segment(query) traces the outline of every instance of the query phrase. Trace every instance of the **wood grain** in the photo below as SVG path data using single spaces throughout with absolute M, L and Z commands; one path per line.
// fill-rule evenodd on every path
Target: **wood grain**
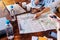
M 6 5 L 14 4 L 16 2 L 13 0 L 2 0 L 5 4 Z

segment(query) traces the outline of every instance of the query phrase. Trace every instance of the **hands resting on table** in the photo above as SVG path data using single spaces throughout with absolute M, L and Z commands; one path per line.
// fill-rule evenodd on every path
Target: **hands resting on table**
M 35 13 L 37 14 L 33 17 L 36 18 L 37 18 L 41 16 L 41 15 L 50 11 L 50 8 L 46 7 L 48 8 L 44 8 L 41 12 Z

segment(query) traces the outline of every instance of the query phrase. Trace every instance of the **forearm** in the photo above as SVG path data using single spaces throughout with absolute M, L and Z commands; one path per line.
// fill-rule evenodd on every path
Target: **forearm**
M 41 16 L 41 14 L 45 13 L 51 10 L 49 9 L 51 8 L 47 8 L 43 9 L 40 13 L 39 11 L 35 16 L 36 19 L 38 17 Z
M 40 12 L 42 14 L 47 12 L 51 10 L 50 9 L 49 7 L 44 9 Z

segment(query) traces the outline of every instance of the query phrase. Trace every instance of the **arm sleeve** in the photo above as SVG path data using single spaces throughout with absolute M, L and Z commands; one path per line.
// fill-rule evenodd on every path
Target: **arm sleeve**
M 60 1 L 59 0 L 54 2 L 53 3 L 48 5 L 47 7 L 50 7 L 48 8 L 53 9 L 59 5 Z
M 31 7 L 34 8 L 36 6 L 34 2 L 36 0 L 31 0 Z

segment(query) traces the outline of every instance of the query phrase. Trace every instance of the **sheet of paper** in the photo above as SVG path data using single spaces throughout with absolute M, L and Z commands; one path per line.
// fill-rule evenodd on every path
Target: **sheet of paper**
M 4 16 L 3 18 L 0 18 L 0 31 L 6 29 L 6 25 L 5 27 L 6 21 L 7 20 Z
M 16 14 L 20 14 L 26 12 L 21 6 L 17 4 L 13 4 L 13 9 L 14 9 Z M 8 5 L 7 8 L 10 12 L 11 9 L 10 6 L 12 5 Z
M 40 25 L 37 21 L 33 21 L 30 19 L 25 20 L 23 22 L 23 20 L 19 23 L 21 23 L 21 27 L 24 31 L 25 29 L 24 33 L 31 33 L 35 32 L 44 31 L 41 25 L 41 23 Z
M 41 23 L 40 25 L 37 20 L 33 20 L 33 14 L 24 14 L 26 15 L 22 15 L 17 17 L 18 21 L 21 25 L 20 29 L 21 27 L 23 32 L 24 31 L 23 33 L 31 33 L 36 32 L 43 31 L 45 30 L 41 27 Z M 21 20 L 21 21 L 20 22 L 20 20 Z M 21 33 L 21 32 L 20 31 L 20 33 Z
M 18 23 L 19 29 L 21 32 L 19 33 L 29 33 L 38 32 L 45 31 L 49 30 L 56 29 L 57 25 L 56 27 L 56 22 L 55 21 L 51 21 L 47 16 L 47 15 L 43 17 L 41 17 L 37 20 L 33 20 L 34 14 L 26 13 L 28 14 L 25 14 L 17 16 Z M 21 31 L 21 29 L 22 29 L 22 30 Z

